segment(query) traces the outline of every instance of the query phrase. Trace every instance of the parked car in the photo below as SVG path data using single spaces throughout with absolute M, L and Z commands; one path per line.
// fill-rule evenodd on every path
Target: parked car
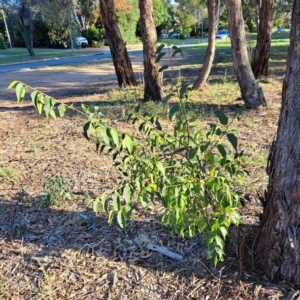
M 161 38 L 164 38 L 162 39 L 167 38 L 169 37 L 169 34 L 167 33 L 161 33 Z
M 278 27 L 277 30 L 277 32 L 283 32 L 284 30 L 284 28 L 280 27 Z
M 77 46 L 82 47 L 86 47 L 88 44 L 88 42 L 86 38 L 84 37 L 76 37 L 76 42 Z
M 177 32 L 173 34 L 172 37 L 173 39 L 177 39 L 175 38 L 179 39 L 180 35 L 180 32 Z
M 230 37 L 230 34 L 228 30 L 219 30 L 216 35 L 216 39 L 218 39 L 222 40 L 226 39 Z

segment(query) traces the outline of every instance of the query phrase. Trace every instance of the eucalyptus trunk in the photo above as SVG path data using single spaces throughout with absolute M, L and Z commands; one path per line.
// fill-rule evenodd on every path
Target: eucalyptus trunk
M 216 34 L 218 25 L 219 14 L 220 8 L 220 0 L 207 0 L 208 17 L 209 21 L 208 38 L 208 45 L 203 65 L 199 76 L 196 80 L 192 88 L 196 90 L 200 89 L 206 85 L 211 69 L 215 55 Z
M 246 104 L 247 108 L 253 109 L 257 109 L 262 108 L 267 106 L 266 101 L 262 89 L 258 86 L 251 68 L 248 56 L 247 48 L 246 43 L 246 38 L 244 28 L 244 22 L 242 10 L 242 4 L 241 0 L 226 0 L 226 4 L 228 17 L 229 26 L 231 43 L 233 59 L 233 64 L 236 77 L 241 90 L 242 98 Z
M 261 2 L 259 9 L 259 23 L 257 39 L 257 43 L 252 61 L 252 68 L 255 78 L 258 78 L 263 75 L 268 77 L 269 70 L 269 66 L 268 61 L 269 63 L 270 50 L 272 33 L 274 0 L 265 0 Z
M 117 23 L 117 19 L 114 8 L 114 0 L 100 0 L 100 4 L 101 18 L 105 28 L 106 34 L 106 39 L 109 46 L 111 52 L 116 74 L 118 79 L 118 83 L 120 87 L 135 86 L 137 85 L 132 66 L 126 47 L 122 39 L 120 31 Z
M 257 264 L 269 279 L 273 281 L 285 281 L 294 284 L 298 289 L 300 285 L 300 185 L 300 99 L 300 49 L 299 45 L 300 35 L 300 0 L 295 0 L 292 15 L 292 26 L 290 44 L 288 55 L 286 76 L 283 83 L 282 99 L 282 103 L 277 132 L 277 137 L 273 144 L 269 157 L 267 170 L 269 177 L 269 182 L 265 199 L 263 215 L 261 220 L 256 250 L 257 254 Z
M 153 8 L 153 0 L 139 0 L 140 16 L 140 23 L 143 46 L 144 75 L 144 100 L 147 101 L 151 100 L 156 101 L 161 101 L 163 97 L 163 93 L 161 85 L 161 75 L 159 72 L 159 65 L 156 61 L 156 46 L 157 36 L 155 23 L 154 19 Z

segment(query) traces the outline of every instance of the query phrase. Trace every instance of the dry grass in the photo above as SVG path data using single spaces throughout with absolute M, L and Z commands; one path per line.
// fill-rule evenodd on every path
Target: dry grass
M 291 286 L 283 283 L 276 285 L 267 282 L 253 266 L 254 254 L 252 244 L 255 239 L 261 206 L 257 194 L 263 194 L 267 181 L 265 166 L 269 148 L 276 130 L 280 103 L 281 78 L 275 76 L 263 87 L 269 106 L 266 110 L 245 112 L 233 125 L 239 137 L 239 147 L 245 150 L 251 175 L 248 179 L 252 192 L 252 202 L 241 210 L 243 217 L 239 241 L 236 246 L 226 245 L 227 259 L 215 269 L 205 260 L 206 255 L 200 235 L 192 239 L 185 239 L 171 236 L 169 231 L 156 220 L 158 209 L 152 205 L 145 213 L 136 203 L 134 220 L 128 223 L 127 232 L 122 232 L 115 222 L 110 228 L 103 213 L 95 216 L 91 208 L 92 199 L 115 184 L 118 175 L 112 167 L 108 156 L 95 153 L 93 144 L 89 144 L 82 135 L 83 120 L 74 113 L 62 119 L 47 121 L 31 110 L 8 110 L 0 113 L 1 143 L 0 165 L 20 172 L 13 184 L 2 185 L 0 192 L 0 299 L 276 299 L 291 291 Z M 192 95 L 203 123 L 211 122 L 213 109 L 217 106 L 225 110 L 229 102 L 234 102 L 238 94 L 229 72 L 227 82 L 222 84 L 223 73 L 215 73 L 208 88 Z M 63 202 L 60 207 L 40 208 L 45 196 L 42 184 L 43 178 L 63 177 L 69 180 L 68 190 L 73 194 L 74 200 Z M 141 234 L 147 235 L 154 244 L 166 247 L 171 251 L 183 255 L 183 261 L 177 261 L 150 250 L 133 240 Z M 109 102 L 102 105 L 116 127 L 131 133 L 136 131 L 135 127 L 124 122 L 120 106 L 111 107 Z M 180 72 L 184 78 L 191 79 L 197 70 Z M 89 101 L 98 101 L 99 95 L 90 96 Z M 66 100 L 80 102 L 81 97 Z M 245 254 L 244 260 L 239 259 L 244 250 Z

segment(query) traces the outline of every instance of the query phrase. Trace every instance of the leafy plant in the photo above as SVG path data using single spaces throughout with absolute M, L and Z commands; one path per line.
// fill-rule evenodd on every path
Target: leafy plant
M 224 246 L 231 225 L 239 225 L 241 219 L 237 210 L 240 204 L 244 204 L 248 197 L 244 195 L 245 188 L 243 178 L 248 172 L 241 167 L 244 161 L 243 152 L 238 152 L 238 141 L 236 137 L 230 130 L 230 123 L 228 118 L 221 110 L 215 111 L 219 124 L 211 124 L 207 130 L 203 130 L 199 124 L 199 120 L 194 114 L 195 109 L 188 96 L 190 88 L 183 83 L 177 91 L 179 102 L 170 107 L 169 114 L 169 119 L 174 122 L 173 132 L 163 127 L 158 116 L 152 113 L 140 113 L 140 105 L 136 106 L 134 112 L 129 114 L 128 121 L 138 125 L 138 130 L 142 136 L 136 139 L 109 126 L 98 108 L 93 110 L 86 106 L 82 106 L 84 113 L 87 117 L 87 121 L 84 126 L 84 135 L 88 140 L 92 137 L 96 144 L 96 149 L 101 153 L 106 149 L 114 162 L 114 167 L 118 169 L 120 174 L 118 184 L 110 191 L 103 194 L 93 202 L 93 208 L 95 212 L 99 212 L 101 204 L 108 217 L 108 223 L 112 222 L 115 215 L 121 228 L 126 229 L 126 220 L 131 219 L 134 201 L 139 201 L 146 210 L 150 202 L 160 205 L 164 208 L 159 220 L 177 234 L 192 237 L 198 232 L 202 233 L 208 250 L 208 258 L 216 265 L 218 261 L 224 259 Z M 56 117 L 54 103 L 54 99 L 34 89 L 31 95 L 36 109 L 40 114 L 44 110 L 46 116 Z M 52 179 L 45 187 L 49 195 L 49 203 L 55 203 L 65 194 L 64 181 L 59 181 Z M 13 82 L 10 87 L 16 84 L 17 100 L 22 103 L 28 85 L 20 82 Z M 58 108 L 62 116 L 66 110 L 66 105 L 60 104 Z M 233 107 L 234 115 L 236 116 L 243 110 Z M 168 95 L 162 103 L 166 105 L 172 95 Z
M 45 178 L 44 180 L 43 187 L 44 191 L 48 194 L 46 194 L 46 198 L 43 204 L 43 206 L 47 207 L 60 204 L 61 200 L 67 199 L 68 200 L 72 200 L 72 196 L 70 192 L 67 191 L 66 186 L 69 182 L 67 179 L 63 178 Z
M 7 46 L 5 42 L 4 41 L 4 40 L 0 34 L 0 49 L 3 50 L 7 49 Z

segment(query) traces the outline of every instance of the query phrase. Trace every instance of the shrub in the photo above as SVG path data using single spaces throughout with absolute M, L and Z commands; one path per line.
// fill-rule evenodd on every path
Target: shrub
M 1 35 L 0 38 L 0 49 L 5 50 L 3 49 L 7 49 L 7 47 L 6 43 L 5 43 L 3 38 L 2 37 Z
M 182 33 L 180 33 L 179 38 L 180 39 L 184 40 L 185 38 L 186 40 L 186 35 Z
M 97 47 L 101 44 L 99 43 L 100 37 L 99 30 L 93 27 L 89 27 L 86 32 L 85 37 L 87 38 L 89 46 L 93 47 Z

